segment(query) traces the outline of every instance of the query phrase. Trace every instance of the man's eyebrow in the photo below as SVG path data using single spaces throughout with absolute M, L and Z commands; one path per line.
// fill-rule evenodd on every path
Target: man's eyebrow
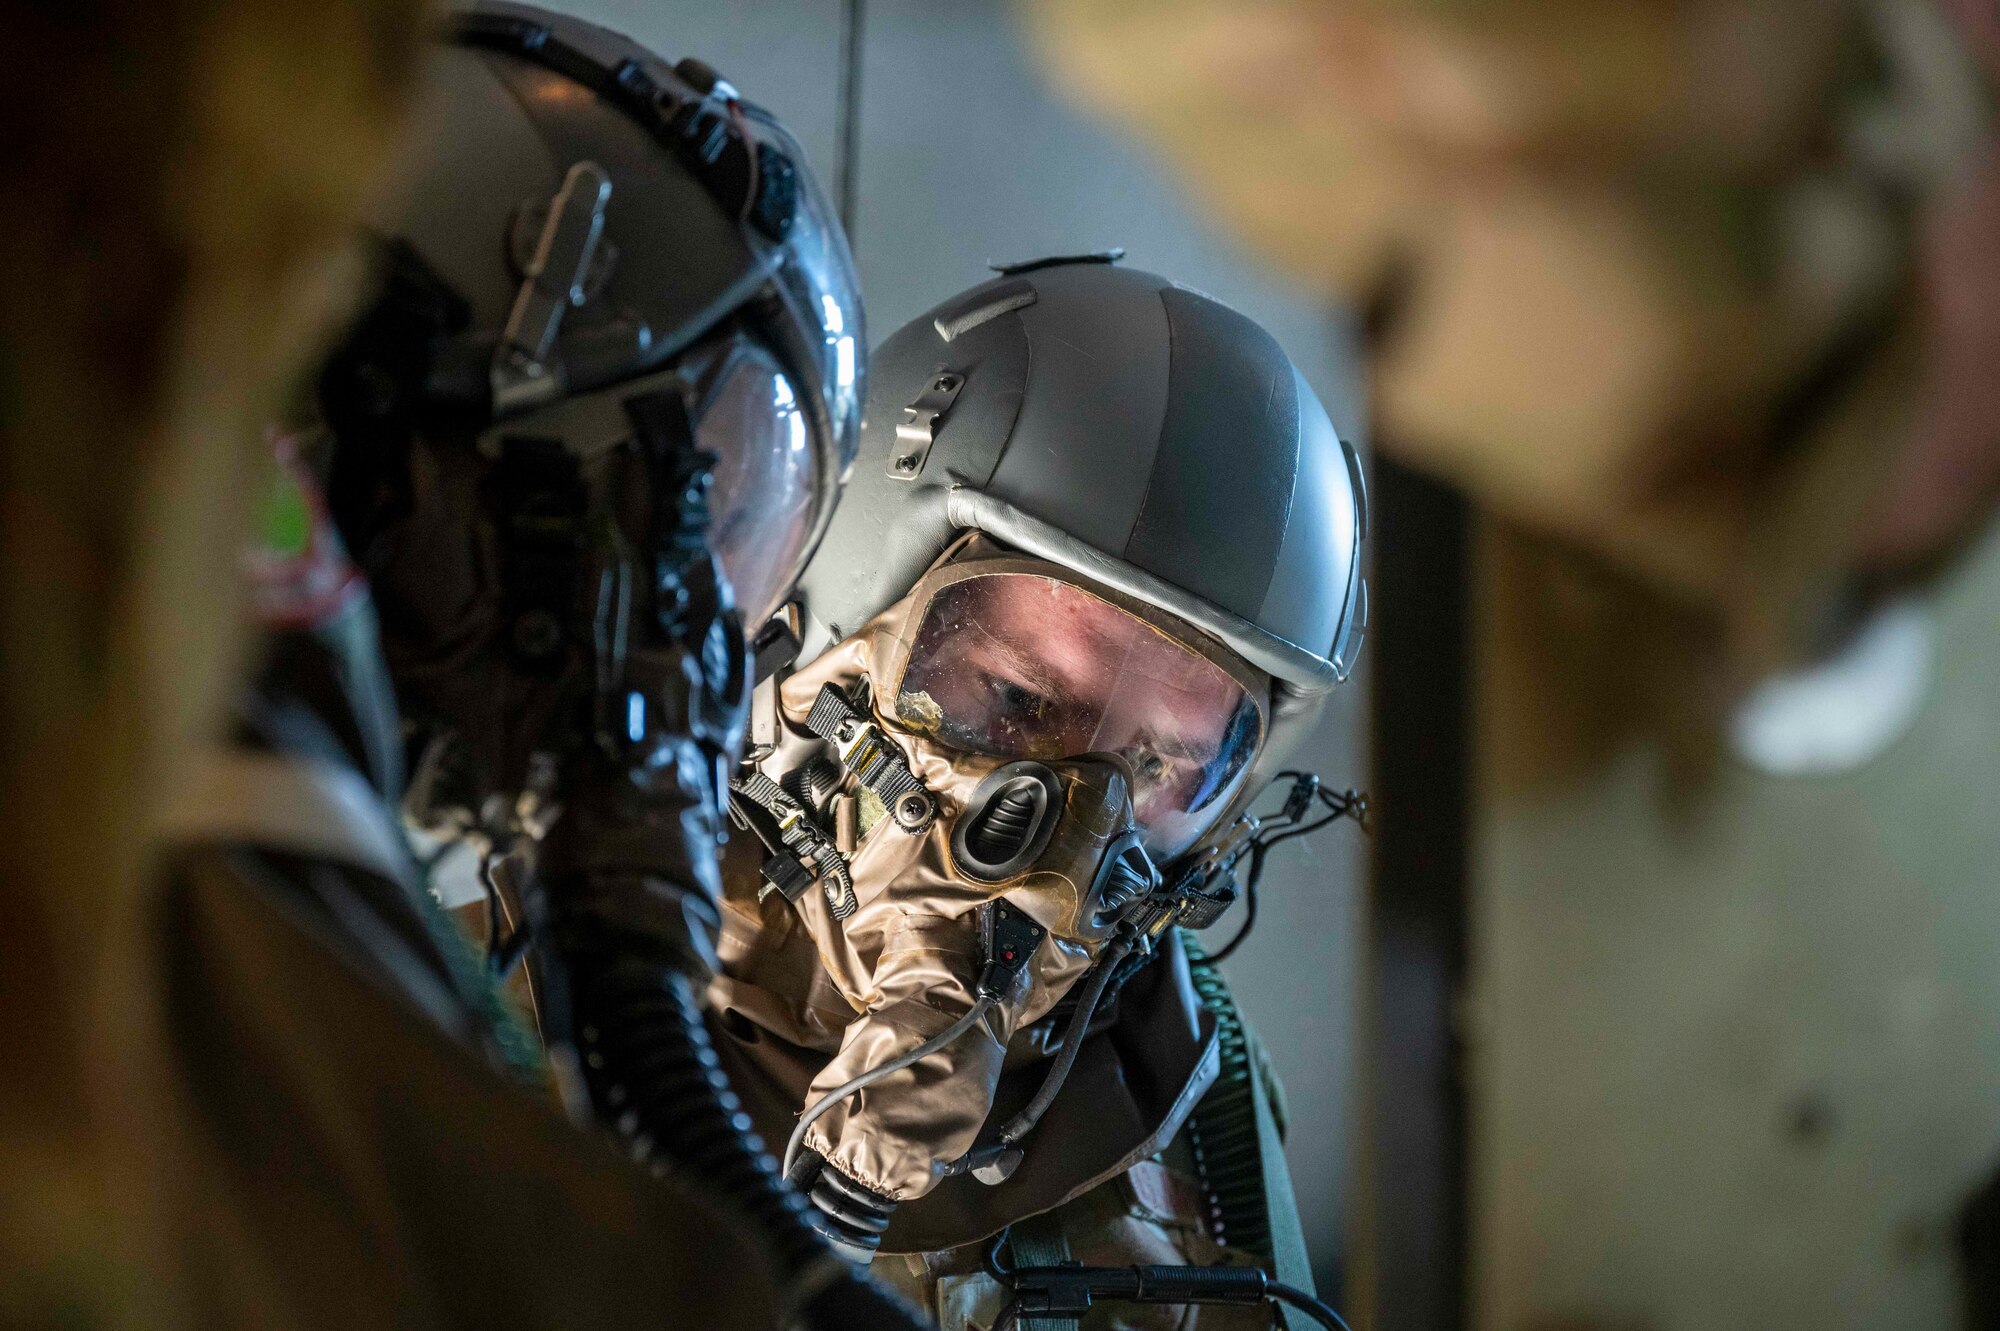
M 994 633 L 983 624 L 975 621 L 970 624 L 964 659 L 988 674 L 1005 671 L 1014 676 L 1014 681 L 1053 693 L 1062 692 L 1062 684 L 1046 671 L 1046 663 L 1021 649 L 1019 645 Z M 979 651 L 982 647 L 990 649 L 997 660 L 980 659 Z
M 1198 748 L 1177 733 L 1172 735 L 1149 730 L 1141 732 L 1140 743 L 1164 755 L 1205 764 L 1216 756 L 1217 746 Z

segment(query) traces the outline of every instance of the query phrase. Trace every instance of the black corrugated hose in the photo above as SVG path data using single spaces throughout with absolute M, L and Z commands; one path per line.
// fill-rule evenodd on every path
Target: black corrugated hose
M 546 987 L 554 1030 L 572 1032 L 594 1106 L 640 1158 L 702 1187 L 748 1222 L 776 1266 L 787 1325 L 818 1331 L 924 1331 L 928 1323 L 904 1301 L 840 1257 L 806 1220 L 806 1201 L 785 1182 L 727 1080 L 704 1023 L 696 979 L 714 969 L 713 855 L 729 798 L 727 771 L 748 711 L 750 660 L 743 629 L 707 540 L 710 457 L 696 450 L 684 401 L 669 391 L 628 403 L 659 499 L 647 541 L 629 542 L 653 553 L 630 644 L 601 659 L 595 711 L 600 720 L 634 695 L 647 700 L 639 733 L 602 723 L 571 775 L 563 812 L 545 842 L 539 882 L 560 983 Z
M 804 1199 L 784 1182 L 727 1080 L 705 1026 L 695 985 L 684 975 L 613 948 L 595 966 L 570 965 L 576 1029 L 594 1099 L 642 1159 L 659 1162 L 710 1188 L 749 1216 L 770 1247 L 796 1320 L 818 1331 L 920 1331 L 929 1324 L 899 1296 L 873 1282 L 832 1251 L 806 1220 Z
M 983 1262 L 988 1273 L 1013 1294 L 996 1319 L 991 1331 L 1014 1331 L 1021 1318 L 1077 1318 L 1100 1302 L 1183 1305 L 1233 1305 L 1284 1304 L 1297 1309 L 1330 1331 L 1351 1331 L 1336 1310 L 1307 1292 L 1273 1280 L 1260 1268 L 1147 1265 L 1093 1267 L 1074 1265 L 1005 1267 L 999 1259 L 1009 1234 L 1003 1230 L 989 1245 Z

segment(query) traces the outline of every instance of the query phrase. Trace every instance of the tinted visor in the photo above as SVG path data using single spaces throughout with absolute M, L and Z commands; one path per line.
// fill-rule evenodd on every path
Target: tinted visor
M 896 716 L 907 728 L 956 749 L 1006 758 L 1063 759 L 1094 753 L 1118 753 L 1134 773 L 1134 808 L 1156 858 L 1178 856 L 1208 828 L 1236 790 L 1263 736 L 1261 708 L 1235 675 L 1162 627 L 1055 575 L 1002 572 L 970 576 L 939 587 L 924 605 L 897 691 Z

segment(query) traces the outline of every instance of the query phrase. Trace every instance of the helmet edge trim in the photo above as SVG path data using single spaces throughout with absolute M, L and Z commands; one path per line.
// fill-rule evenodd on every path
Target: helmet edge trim
M 1335 663 L 1148 572 L 1092 546 L 994 496 L 964 484 L 954 484 L 947 493 L 947 518 L 954 527 L 980 530 L 1011 547 L 1048 560 L 1164 610 L 1209 633 L 1297 694 L 1326 693 L 1342 681 L 1343 673 Z

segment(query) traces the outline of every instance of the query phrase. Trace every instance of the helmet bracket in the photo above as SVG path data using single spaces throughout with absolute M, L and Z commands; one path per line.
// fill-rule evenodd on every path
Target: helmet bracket
M 593 263 L 604 230 L 604 215 L 612 184 L 602 167 L 585 160 L 572 165 L 551 205 L 491 365 L 491 384 L 494 415 L 502 416 L 555 399 L 562 391 L 560 367 L 554 363 L 554 346 L 567 310 L 584 302 Z
M 904 420 L 897 425 L 895 453 L 888 466 L 888 475 L 894 480 L 911 481 L 920 477 L 937 433 L 965 383 L 965 375 L 941 366 L 913 401 L 903 408 Z

